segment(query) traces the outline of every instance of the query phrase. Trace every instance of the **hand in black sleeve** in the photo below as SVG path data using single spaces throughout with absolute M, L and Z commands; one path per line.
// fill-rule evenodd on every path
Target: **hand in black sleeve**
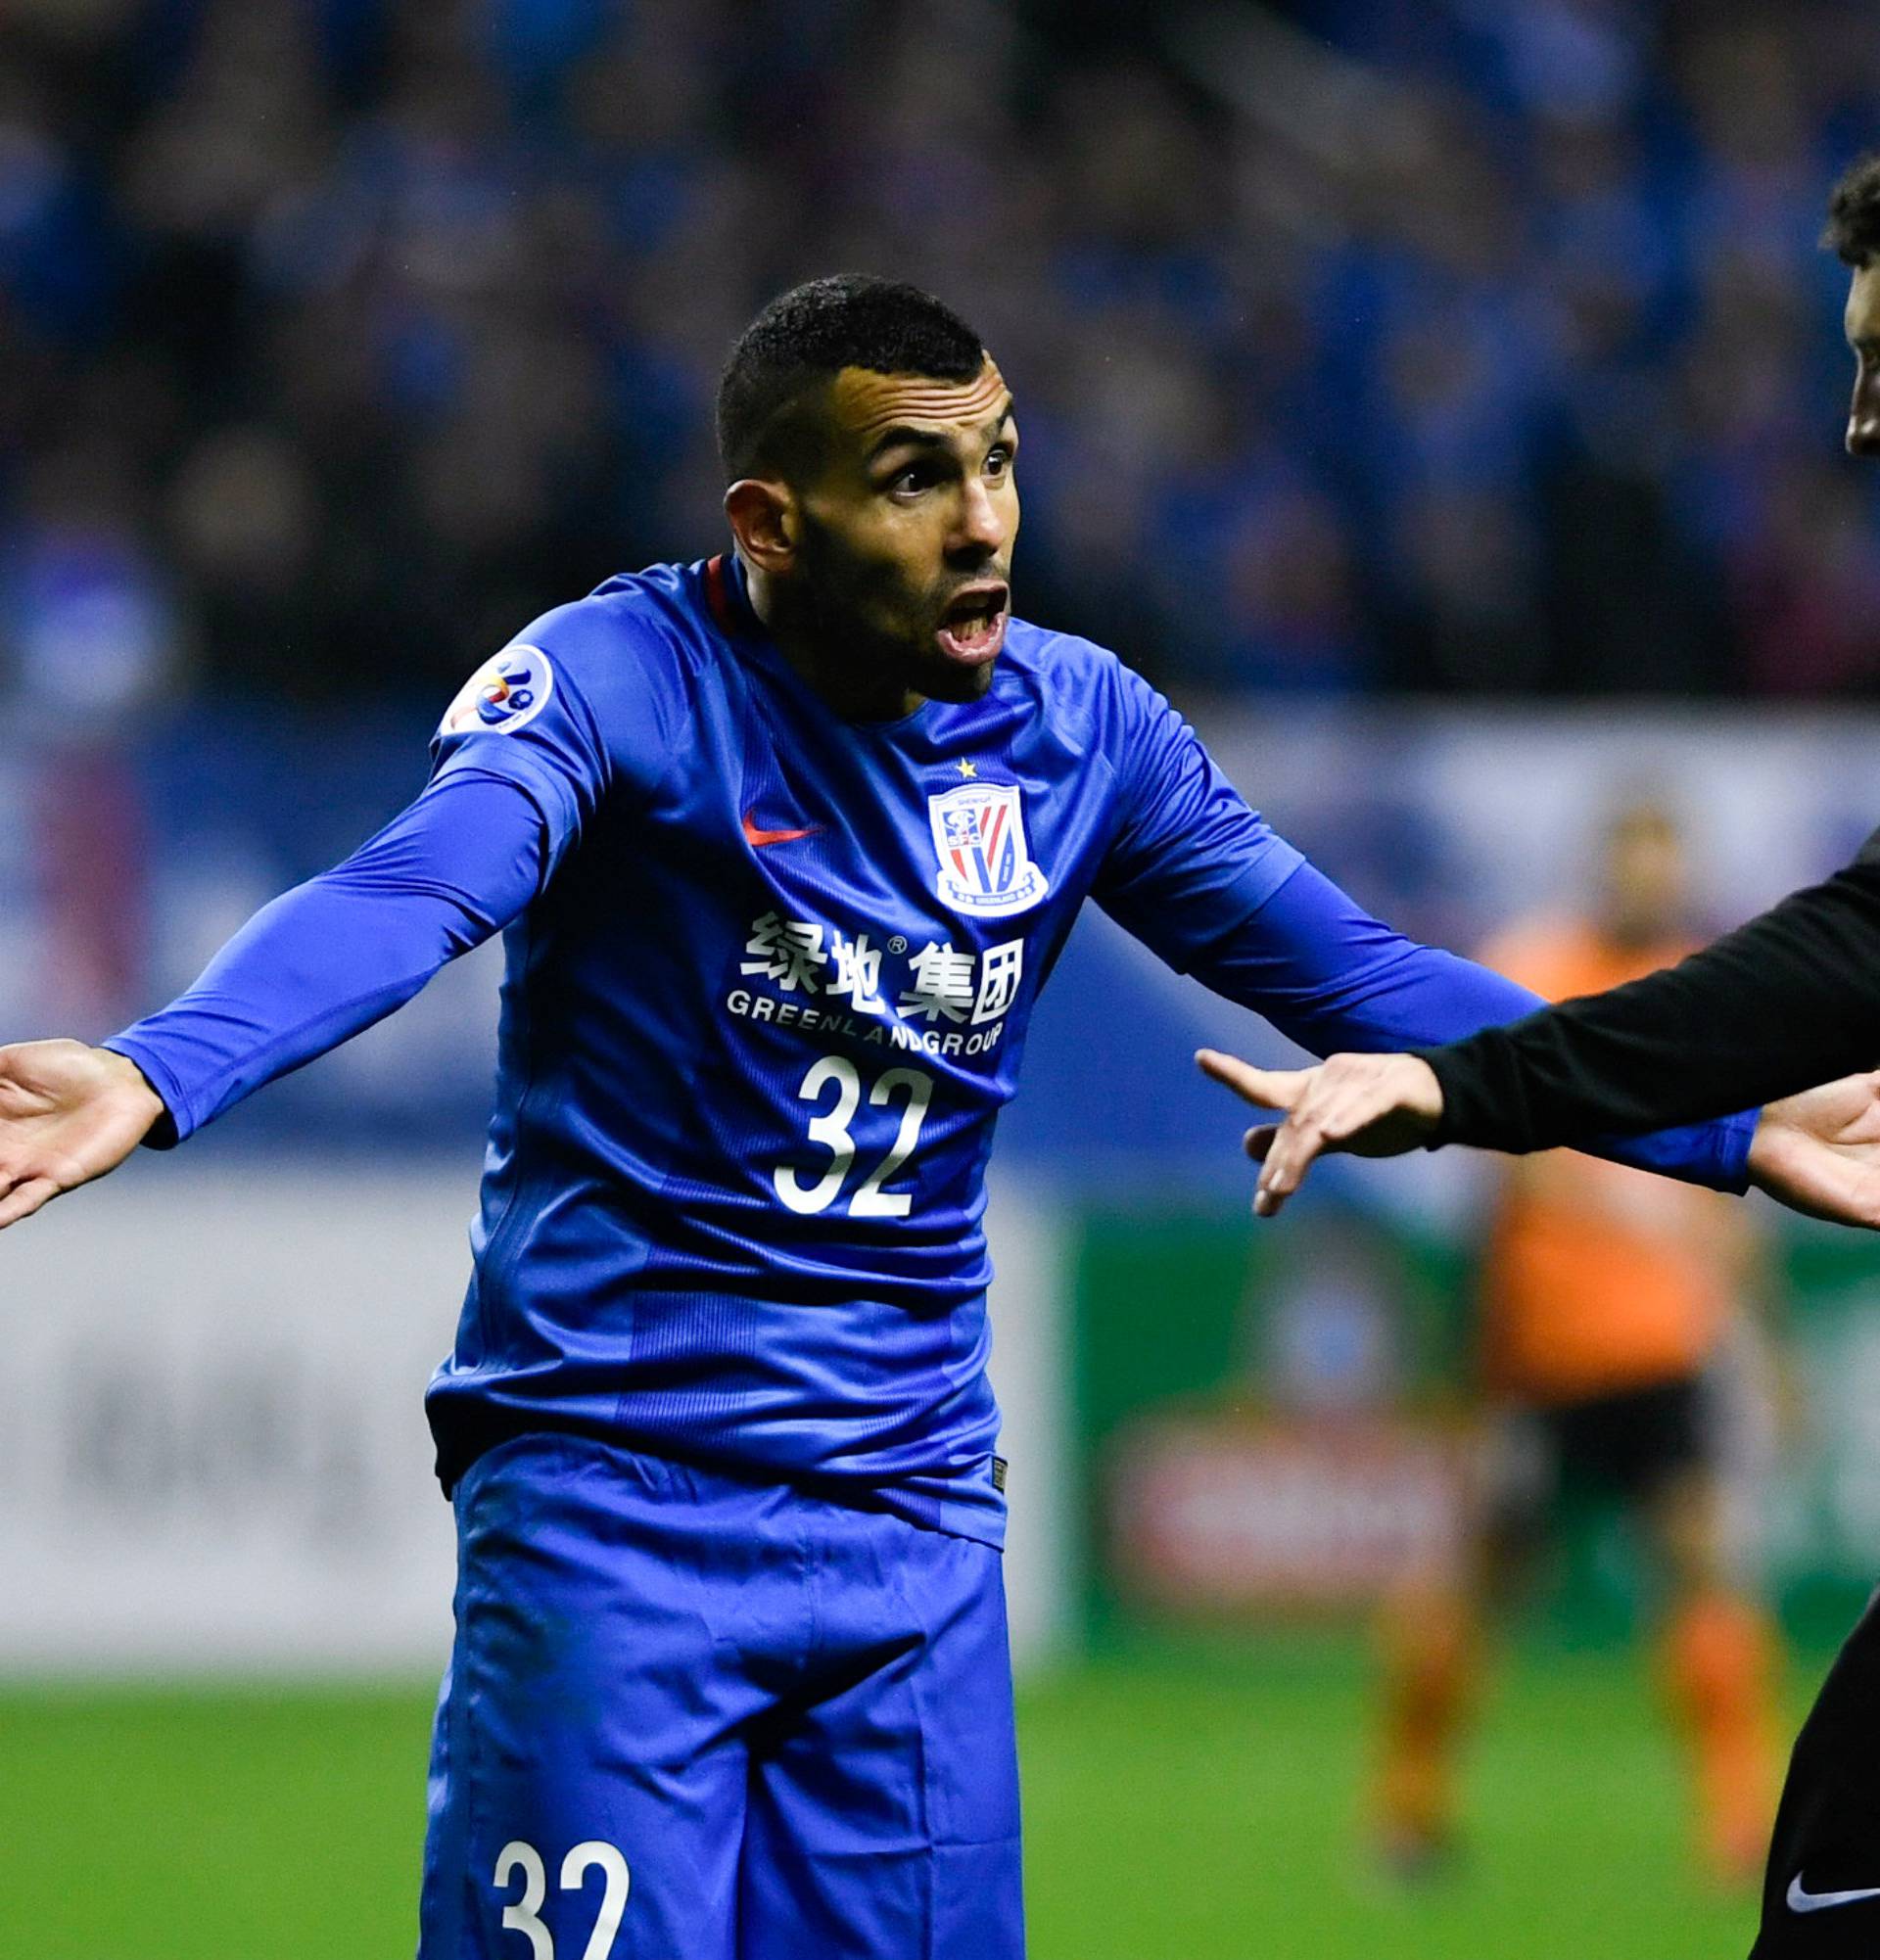
M 1419 1053 L 1336 1054 L 1310 1070 L 1261 1070 L 1232 1056 L 1203 1050 L 1200 1066 L 1256 1107 L 1284 1117 L 1247 1132 L 1246 1149 L 1262 1164 L 1254 1207 L 1262 1217 L 1278 1213 L 1323 1154 L 1395 1155 L 1420 1146 L 1458 1142 L 1518 1152 L 1568 1144 L 1590 1147 L 1601 1135 L 1652 1132 L 1762 1101 L 1741 1176 L 1790 1208 L 1866 1229 L 1880 1229 L 1880 833 L 1855 864 L 1825 883 L 1801 893 L 1671 969 Z
M 1537 1011 L 1523 1019 L 1422 1053 L 1442 1088 L 1442 1114 L 1434 1140 L 1522 1152 L 1585 1142 L 1602 1132 L 1645 1132 L 1764 1102 L 1880 1063 L 1880 836 L 1879 832 L 1855 864 L 1823 883 L 1800 892 L 1679 964 L 1612 991 Z

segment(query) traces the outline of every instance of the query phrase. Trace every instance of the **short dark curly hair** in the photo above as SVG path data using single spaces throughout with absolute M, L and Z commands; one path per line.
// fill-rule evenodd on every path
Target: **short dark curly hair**
M 1865 268 L 1880 256 L 1880 152 L 1869 152 L 1856 161 L 1835 184 L 1829 200 L 1828 219 L 1820 242 L 1846 264 L 1855 269 Z
M 796 469 L 807 461 L 805 419 L 797 413 L 810 390 L 847 367 L 963 382 L 976 378 L 986 357 L 980 337 L 938 299 L 909 284 L 863 274 L 839 274 L 802 284 L 772 300 L 741 333 L 719 382 L 716 416 L 718 442 L 728 483 L 774 468 Z

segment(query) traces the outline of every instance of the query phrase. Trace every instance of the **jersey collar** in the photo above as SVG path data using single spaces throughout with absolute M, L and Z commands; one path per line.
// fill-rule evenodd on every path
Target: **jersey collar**
M 708 607 L 717 626 L 728 635 L 743 638 L 762 636 L 763 628 L 749 600 L 742 562 L 733 553 L 720 553 L 708 560 L 704 569 L 705 595 Z

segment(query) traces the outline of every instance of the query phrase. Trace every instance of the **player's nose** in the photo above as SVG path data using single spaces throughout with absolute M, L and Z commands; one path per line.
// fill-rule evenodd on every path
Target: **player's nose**
M 1880 458 L 1880 376 L 1870 377 L 1863 375 L 1855 389 L 1846 435 L 1846 448 L 1850 454 L 1865 459 Z
M 960 512 L 957 539 L 962 546 L 983 553 L 995 552 L 1006 540 L 1007 524 L 986 484 L 973 478 L 967 482 Z

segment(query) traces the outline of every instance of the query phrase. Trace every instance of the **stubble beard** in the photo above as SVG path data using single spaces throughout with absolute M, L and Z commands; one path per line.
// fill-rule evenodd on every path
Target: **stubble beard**
M 890 584 L 862 567 L 825 528 L 811 521 L 802 541 L 802 619 L 820 668 L 845 691 L 917 696 L 966 705 L 983 697 L 990 686 L 995 663 L 968 670 L 947 660 L 932 642 L 932 628 L 912 627 L 901 631 L 885 630 L 875 623 L 879 597 L 907 617 L 938 617 L 937 596 L 914 601 L 896 580 Z

